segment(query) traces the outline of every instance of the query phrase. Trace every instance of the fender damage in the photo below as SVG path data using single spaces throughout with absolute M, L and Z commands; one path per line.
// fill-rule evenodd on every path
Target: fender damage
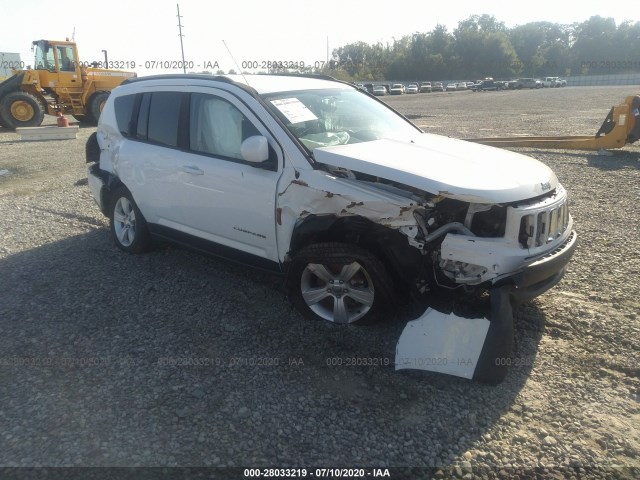
M 278 223 L 287 239 L 309 216 L 362 217 L 381 227 L 398 232 L 407 239 L 404 247 L 420 258 L 422 278 L 411 278 L 408 288 L 438 296 L 438 290 L 456 291 L 463 295 L 489 294 L 489 308 L 459 315 L 431 305 L 420 317 L 407 323 L 397 343 L 395 370 L 414 369 L 437 372 L 490 383 L 498 383 L 504 379 L 513 343 L 513 324 L 512 301 L 532 298 L 549 289 L 560 280 L 575 249 L 576 238 L 571 219 L 565 209 L 566 191 L 557 183 L 551 193 L 532 201 L 499 203 L 494 202 L 472 203 L 466 198 L 451 198 L 442 192 L 435 194 L 396 182 L 372 182 L 369 177 L 360 178 L 347 169 L 348 177 L 339 177 L 328 171 L 314 170 L 302 172 L 286 184 L 278 196 Z M 492 224 L 491 217 L 494 211 L 502 224 L 499 228 Z M 473 221 L 477 214 L 482 221 Z

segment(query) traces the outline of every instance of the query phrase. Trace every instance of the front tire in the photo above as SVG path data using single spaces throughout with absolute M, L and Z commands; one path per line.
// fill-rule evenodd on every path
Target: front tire
M 44 118 L 44 108 L 38 99 L 34 96 L 25 92 L 19 91 L 7 94 L 3 97 L 0 106 L 0 116 L 3 126 L 13 129 L 20 127 L 35 127 L 41 125 Z
M 142 253 L 149 250 L 151 246 L 151 239 L 145 219 L 136 204 L 130 192 L 125 187 L 120 187 L 114 193 L 111 198 L 111 205 L 109 213 L 110 225 L 110 229 L 114 242 L 118 248 L 128 253 Z
M 392 299 L 392 290 L 389 278 L 382 263 L 368 251 L 353 245 L 337 243 L 322 243 L 308 246 L 301 250 L 293 259 L 288 276 L 289 297 L 294 306 L 306 317 L 313 320 L 320 319 L 341 324 L 368 324 L 376 322 L 384 318 Z

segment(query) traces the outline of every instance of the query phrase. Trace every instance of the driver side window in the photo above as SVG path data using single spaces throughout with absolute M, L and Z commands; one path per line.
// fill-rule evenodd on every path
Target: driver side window
M 240 146 L 244 140 L 259 133 L 255 126 L 233 105 L 226 100 L 207 94 L 195 93 L 191 95 L 189 131 L 190 139 L 190 149 L 194 151 L 237 160 L 244 160 L 241 153 Z

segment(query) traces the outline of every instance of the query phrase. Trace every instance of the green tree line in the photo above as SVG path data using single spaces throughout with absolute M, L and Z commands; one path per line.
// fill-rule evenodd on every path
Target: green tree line
M 334 50 L 330 62 L 318 71 L 349 81 L 412 80 L 477 79 L 486 77 L 503 78 L 609 74 L 640 71 L 640 22 L 625 21 L 617 26 L 614 19 L 594 16 L 584 22 L 569 25 L 546 22 L 533 22 L 509 28 L 492 15 L 472 15 L 451 32 L 441 24 L 428 33 L 414 33 L 385 44 L 351 43 Z

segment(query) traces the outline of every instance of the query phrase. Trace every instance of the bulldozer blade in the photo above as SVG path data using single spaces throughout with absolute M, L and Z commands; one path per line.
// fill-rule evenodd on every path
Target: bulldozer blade
M 468 141 L 498 147 L 522 147 L 552 149 L 569 149 L 594 151 L 621 148 L 640 139 L 640 96 L 628 96 L 624 103 L 612 108 L 595 136 L 529 136 L 507 137 L 494 137 L 465 139 Z

